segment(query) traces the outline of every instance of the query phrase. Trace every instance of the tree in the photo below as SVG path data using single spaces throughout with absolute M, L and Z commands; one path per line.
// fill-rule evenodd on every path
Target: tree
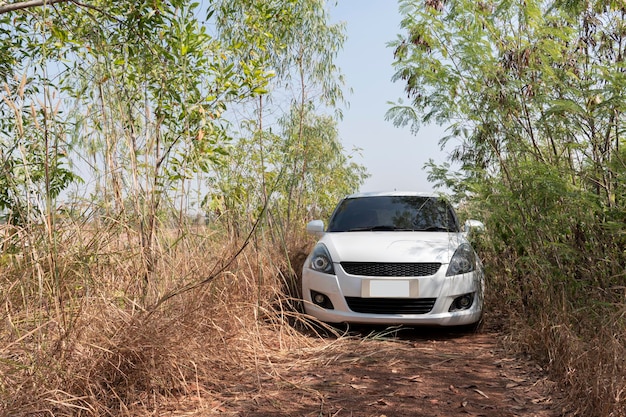
M 215 174 L 210 180 L 211 192 L 205 203 L 213 218 L 221 217 L 235 236 L 250 228 L 263 209 L 264 203 L 264 190 L 261 184 L 269 184 L 272 215 L 286 222 L 281 226 L 288 229 L 298 227 L 287 224 L 287 215 L 294 204 L 293 199 L 295 184 L 298 188 L 300 201 L 307 203 L 298 214 L 303 218 L 327 218 L 339 199 L 357 189 L 367 176 L 365 168 L 353 161 L 354 156 L 347 153 L 339 140 L 336 121 L 332 116 L 316 114 L 311 106 L 305 113 L 303 121 L 300 109 L 296 105 L 280 122 L 281 130 L 277 133 L 256 131 L 256 125 L 252 123 L 252 132 L 243 132 L 233 148 L 229 150 L 229 163 L 216 167 Z M 302 136 L 307 141 L 308 149 L 303 159 Z M 262 142 L 262 154 L 257 146 Z
M 240 148 L 253 152 L 257 167 L 255 171 L 260 189 L 260 201 L 265 201 L 274 190 L 282 202 L 279 206 L 285 229 L 290 229 L 294 221 L 307 217 L 311 205 L 320 203 L 310 188 L 313 184 L 321 185 L 311 177 L 329 175 L 318 165 L 323 158 L 327 158 L 328 165 L 336 168 L 335 161 L 348 161 L 350 157 L 346 156 L 336 137 L 336 129 L 330 118 L 317 114 L 333 110 L 335 118 L 341 116 L 340 106 L 344 103 L 342 74 L 335 64 L 336 55 L 345 41 L 344 24 L 330 24 L 324 1 L 316 0 L 278 2 L 270 0 L 258 1 L 242 0 L 237 2 L 227 1 L 219 3 L 217 21 L 221 37 L 241 46 L 236 60 L 244 64 L 251 59 L 262 62 L 275 73 L 267 94 L 251 103 L 256 119 L 256 124 L 246 122 L 243 130 L 249 132 L 251 139 L 240 138 Z M 356 164 L 349 164 L 338 172 L 336 180 L 326 184 L 322 193 L 335 200 L 348 189 L 355 190 L 365 177 L 364 169 Z M 287 112 L 275 112 L 276 106 L 288 108 Z M 320 143 L 320 137 L 329 142 Z M 328 201 L 322 203 L 326 210 Z M 278 137 L 275 132 L 283 130 Z M 333 154 L 323 154 L 332 150 Z
M 500 176 L 512 186 L 516 186 L 511 168 L 523 158 L 562 168 L 573 185 L 585 187 L 592 181 L 597 194 L 602 194 L 607 204 L 613 203 L 617 185 L 613 172 L 603 169 L 619 147 L 621 114 L 626 102 L 622 91 L 624 34 L 620 26 L 625 12 L 607 5 L 578 2 L 557 2 L 535 1 L 521 3 L 509 2 L 429 1 L 423 2 L 401 1 L 402 25 L 409 33 L 394 42 L 397 69 L 394 79 L 404 82 L 410 105 L 399 103 L 388 111 L 388 117 L 398 125 L 410 124 L 417 130 L 421 123 L 435 122 L 449 125 L 450 136 L 443 139 L 460 138 L 465 141 L 452 156 L 472 172 L 483 171 Z M 582 173 L 583 167 L 593 168 Z
M 560 364 L 553 367 L 556 373 L 581 366 L 576 352 L 601 350 L 619 341 L 624 332 L 622 302 L 610 289 L 622 285 L 626 218 L 624 175 L 626 166 L 623 152 L 626 102 L 624 57 L 626 41 L 624 26 L 626 10 L 619 1 L 542 1 L 400 0 L 404 34 L 391 44 L 395 49 L 395 79 L 403 83 L 410 103 L 397 102 L 386 115 L 399 126 L 410 125 L 416 132 L 421 124 L 433 122 L 448 126 L 449 135 L 442 140 L 461 140 L 451 158 L 461 164 L 462 175 L 451 175 L 447 165 L 430 165 L 432 178 L 471 198 L 468 208 L 480 212 L 487 225 L 488 236 L 483 242 L 484 257 L 490 264 L 495 303 L 502 302 L 503 311 L 511 311 L 527 320 L 533 346 L 528 346 L 542 357 L 559 358 Z M 621 377 L 621 361 L 610 359 L 608 368 L 599 354 L 584 365 L 597 371 L 584 376 L 585 382 L 567 389 L 586 415 L 621 414 L 625 403 L 619 400 L 619 388 L 608 388 L 589 397 L 589 386 L 604 386 L 604 381 Z M 605 357 L 622 356 L 618 348 Z M 595 332 L 599 328 L 611 329 L 605 333 Z M 573 382 L 567 374 L 562 380 Z
M 92 2 L 88 4 L 73 2 L 45 2 L 42 8 L 35 2 L 24 2 L 0 21 L 0 30 L 12 36 L 0 40 L 0 49 L 10 54 L 1 58 L 0 67 L 8 82 L 0 111 L 4 115 L 0 135 L 5 180 L 0 183 L 1 205 L 30 210 L 28 215 L 45 214 L 49 238 L 53 241 L 56 198 L 76 177 L 65 162 L 73 161 L 90 167 L 89 175 L 100 182 L 96 193 L 106 218 L 120 218 L 138 229 L 145 273 L 145 293 L 159 257 L 154 239 L 162 213 L 169 210 L 176 194 L 182 201 L 186 182 L 196 173 L 209 170 L 211 165 L 224 156 L 226 137 L 222 116 L 228 104 L 243 100 L 262 91 L 270 75 L 250 60 L 245 67 L 235 67 L 231 61 L 233 45 L 219 41 L 208 33 L 206 22 L 197 18 L 198 5 L 184 0 L 149 1 Z M 25 74 L 14 79 L 12 74 Z

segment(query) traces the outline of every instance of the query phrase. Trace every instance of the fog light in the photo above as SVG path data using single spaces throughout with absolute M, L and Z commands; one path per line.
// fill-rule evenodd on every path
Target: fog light
M 470 295 L 466 295 L 459 298 L 457 303 L 459 307 L 465 309 L 471 306 L 472 302 L 472 298 Z
M 330 299 L 324 294 L 311 290 L 311 298 L 314 304 L 324 308 L 327 309 L 334 309 L 334 307 Z
M 470 294 L 465 294 L 454 299 L 450 307 L 449 311 L 463 310 L 467 310 L 472 306 L 474 297 L 474 293 L 468 293 Z

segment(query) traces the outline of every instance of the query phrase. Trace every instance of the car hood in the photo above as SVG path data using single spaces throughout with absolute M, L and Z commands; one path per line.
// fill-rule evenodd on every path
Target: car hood
M 320 242 L 325 244 L 334 262 L 431 262 L 448 263 L 457 247 L 467 241 L 461 233 L 433 232 L 339 232 L 327 233 L 321 238 Z

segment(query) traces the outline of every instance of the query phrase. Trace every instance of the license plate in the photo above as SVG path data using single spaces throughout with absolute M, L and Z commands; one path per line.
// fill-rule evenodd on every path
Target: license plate
M 401 298 L 418 297 L 418 285 L 419 281 L 415 280 L 369 280 L 363 282 L 362 289 L 362 297 L 391 298 Z

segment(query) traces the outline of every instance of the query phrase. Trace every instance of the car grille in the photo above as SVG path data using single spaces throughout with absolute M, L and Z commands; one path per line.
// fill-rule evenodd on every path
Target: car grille
M 350 297 L 346 297 L 346 301 L 349 307 L 352 311 L 360 313 L 381 314 L 425 314 L 430 312 L 434 306 L 437 298 L 420 298 L 416 299 L 394 298 L 372 298 Z
M 441 263 L 386 263 L 364 262 L 342 262 L 341 265 L 345 272 L 351 275 L 386 277 L 409 277 L 434 275 L 441 267 Z

